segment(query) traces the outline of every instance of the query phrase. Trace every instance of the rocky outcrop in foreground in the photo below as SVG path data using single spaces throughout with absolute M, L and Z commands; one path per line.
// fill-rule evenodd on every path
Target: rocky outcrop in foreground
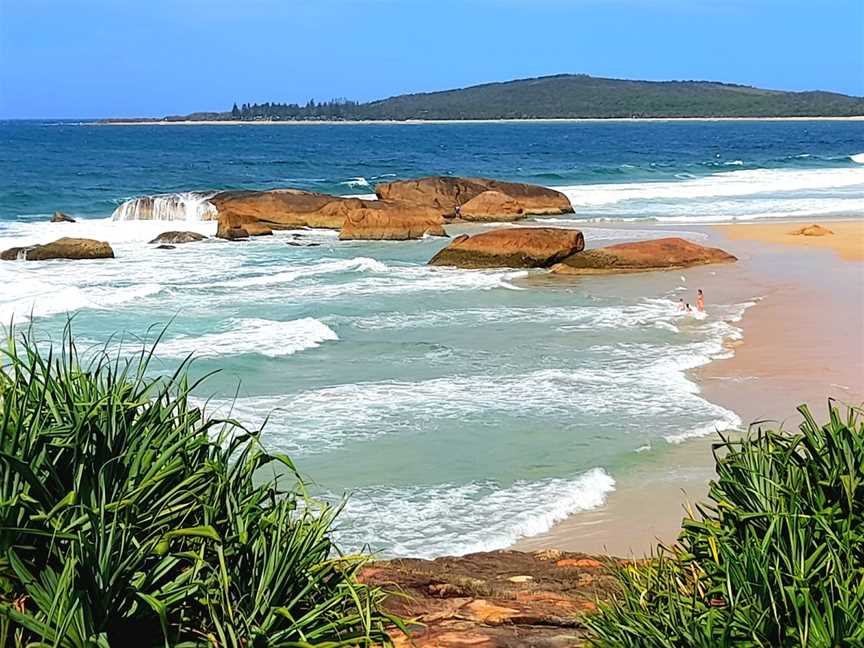
M 207 237 L 196 232 L 188 231 L 169 231 L 161 234 L 149 242 L 151 244 L 163 244 L 174 245 L 200 241 L 206 239 Z
M 720 249 L 707 247 L 679 238 L 664 238 L 660 239 L 618 244 L 601 248 L 586 250 L 570 256 L 552 267 L 552 272 L 559 274 L 577 275 L 623 273 L 678 269 L 707 264 L 734 262 L 737 258 Z
M 53 242 L 42 245 L 12 248 L 0 253 L 0 260 L 19 260 L 34 261 L 54 259 L 71 259 L 76 260 L 114 258 L 114 251 L 108 243 L 90 239 L 72 238 L 65 237 Z
M 456 266 L 462 268 L 480 268 L 501 267 L 524 268 L 546 268 L 584 249 L 584 238 L 581 232 L 573 229 L 553 228 L 519 228 L 493 230 L 471 236 L 463 235 L 456 238 L 445 248 L 439 252 L 429 261 L 430 265 Z
M 610 598 L 616 589 L 616 581 L 611 569 L 613 559 L 598 560 L 585 555 L 548 551 L 533 553 L 498 551 L 430 561 L 406 559 L 374 563 L 360 575 L 365 582 L 382 586 L 392 593 L 384 605 L 390 612 L 410 620 L 410 638 L 395 630 L 392 635 L 398 647 L 433 648 L 451 648 L 471 646 L 482 648 L 507 648 L 528 647 L 561 648 L 584 645 L 586 634 L 583 624 L 585 616 L 596 611 L 596 601 Z
M 442 210 L 449 216 L 454 216 L 456 207 L 460 207 L 461 219 L 472 221 L 490 221 L 513 220 L 531 215 L 554 215 L 574 212 L 569 199 L 561 192 L 541 186 L 506 182 L 482 178 L 465 178 L 445 176 L 434 176 L 424 178 L 383 183 L 376 186 L 376 195 L 381 199 L 431 207 Z

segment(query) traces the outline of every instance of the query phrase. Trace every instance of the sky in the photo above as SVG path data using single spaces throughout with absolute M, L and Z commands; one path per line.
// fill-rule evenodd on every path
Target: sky
M 827 90 L 864 96 L 864 0 L 0 0 L 0 118 L 79 118 L 153 116 L 230 109 L 233 102 L 304 102 L 342 97 L 364 101 L 409 92 L 429 91 L 511 79 L 565 73 L 648 80 L 690 79 L 724 81 L 785 90 Z

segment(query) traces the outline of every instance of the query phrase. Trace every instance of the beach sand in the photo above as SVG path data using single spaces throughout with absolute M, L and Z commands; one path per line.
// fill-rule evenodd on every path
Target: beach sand
M 820 223 L 835 232 L 834 236 L 816 237 L 791 236 L 787 233 L 810 223 L 794 222 L 723 225 L 705 228 L 710 237 L 708 244 L 721 247 L 740 257 L 737 264 L 687 270 L 688 284 L 705 289 L 709 314 L 711 300 L 726 304 L 758 296 L 758 302 L 746 312 L 738 326 L 743 330 L 743 340 L 733 343 L 734 357 L 715 361 L 691 372 L 706 399 L 736 412 L 745 423 L 767 420 L 782 422 L 787 429 L 794 429 L 802 420 L 795 407 L 807 402 L 819 418 L 824 418 L 829 397 L 845 403 L 860 405 L 864 398 L 864 219 Z M 616 476 L 616 490 L 601 509 L 572 516 L 545 534 L 521 541 L 513 548 L 527 550 L 552 548 L 627 556 L 645 556 L 657 541 L 674 542 L 686 504 L 701 500 L 713 475 L 712 436 L 652 449 L 649 456 L 641 454 L 630 470 Z
M 791 234 L 809 224 L 800 222 L 766 223 L 762 222 L 740 223 L 716 226 L 717 230 L 732 241 L 752 241 L 766 243 L 788 245 L 820 250 L 831 250 L 846 260 L 859 261 L 864 260 L 864 220 L 857 220 L 820 222 L 821 226 L 830 230 L 833 234 L 821 236 L 808 236 Z

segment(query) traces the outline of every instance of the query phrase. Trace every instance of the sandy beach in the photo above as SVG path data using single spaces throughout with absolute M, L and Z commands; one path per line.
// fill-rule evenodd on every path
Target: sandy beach
M 762 298 L 745 313 L 740 325 L 744 338 L 734 344 L 732 358 L 715 361 L 692 372 L 706 398 L 737 413 L 745 423 L 766 420 L 782 422 L 787 429 L 795 428 L 801 419 L 795 407 L 806 402 L 820 418 L 824 415 L 829 397 L 844 403 L 860 405 L 864 400 L 864 219 L 820 222 L 835 234 L 818 237 L 795 236 L 788 233 L 811 223 L 789 221 L 707 226 L 710 242 L 739 256 L 739 262 L 722 270 L 696 269 L 688 272 L 688 279 L 702 287 L 710 300 L 744 299 L 755 294 Z M 527 550 L 554 548 L 628 556 L 646 554 L 657 541 L 674 541 L 685 506 L 702 498 L 713 473 L 711 445 L 715 438 L 709 437 L 653 449 L 650 462 L 634 460 L 632 472 L 621 476 L 605 507 L 569 518 L 545 534 L 521 541 L 515 548 Z

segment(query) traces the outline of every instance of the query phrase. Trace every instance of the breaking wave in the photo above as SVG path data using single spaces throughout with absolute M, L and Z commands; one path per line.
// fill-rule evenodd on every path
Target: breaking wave
M 157 348 L 157 355 L 167 357 L 183 357 L 192 354 L 198 357 L 216 357 L 246 354 L 256 354 L 272 357 L 292 355 L 304 350 L 317 347 L 327 341 L 334 341 L 339 339 L 337 335 L 331 328 L 313 317 L 289 321 L 275 321 L 263 319 L 240 319 L 230 320 L 225 331 L 205 334 L 200 336 L 183 336 L 163 341 Z
M 215 193 L 185 192 L 136 197 L 128 200 L 116 208 L 111 217 L 113 221 L 132 221 L 145 220 L 168 221 L 191 221 L 212 220 L 217 217 L 217 211 L 215 207 L 209 200 Z
M 534 536 L 548 531 L 556 523 L 577 512 L 589 510 L 602 506 L 615 485 L 615 480 L 601 468 L 594 468 L 572 479 L 550 479 L 534 482 L 518 481 L 505 488 L 491 480 L 460 485 L 444 484 L 404 487 L 372 487 L 354 491 L 348 499 L 341 519 L 343 523 L 337 534 L 342 544 L 353 551 L 368 545 L 374 550 L 385 548 L 384 556 L 410 556 L 429 559 L 443 555 L 457 555 L 506 548 L 521 538 Z

